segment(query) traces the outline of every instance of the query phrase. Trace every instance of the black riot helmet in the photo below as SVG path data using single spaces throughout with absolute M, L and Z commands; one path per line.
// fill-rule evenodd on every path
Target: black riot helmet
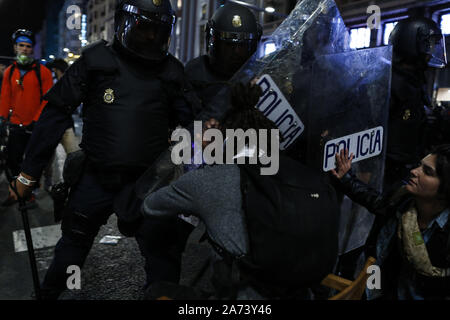
M 445 46 L 445 40 L 436 22 L 430 19 L 422 17 L 415 17 L 399 21 L 390 35 L 389 43 L 393 45 L 394 55 L 394 61 L 404 61 L 411 64 L 415 64 L 424 67 L 429 66 L 437 68 L 444 68 L 447 62 Z
M 116 40 L 125 50 L 133 55 L 146 60 L 155 61 L 159 61 L 167 56 L 169 47 L 172 30 L 176 22 L 176 17 L 169 0 L 121 0 L 116 8 L 115 17 L 115 34 Z
M 33 32 L 29 30 L 23 29 L 19 29 L 13 33 L 12 38 L 13 44 L 15 44 L 19 42 L 27 42 L 33 45 L 34 47 L 35 43 L 35 37 Z
M 211 65 L 215 71 L 231 77 L 255 52 L 262 35 L 262 28 L 257 22 L 254 14 L 247 8 L 232 2 L 228 2 L 217 10 L 207 24 L 206 29 L 206 37 L 207 51 Z

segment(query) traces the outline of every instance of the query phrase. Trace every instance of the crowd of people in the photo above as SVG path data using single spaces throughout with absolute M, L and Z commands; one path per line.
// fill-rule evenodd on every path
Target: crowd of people
M 120 0 L 115 12 L 115 36 L 112 42 L 100 41 L 85 48 L 80 58 L 69 67 L 65 61 L 58 59 L 44 66 L 33 58 L 34 37 L 32 32 L 22 29 L 13 34 L 13 43 L 17 58 L 3 73 L 0 100 L 1 133 L 7 136 L 4 169 L 10 183 L 9 196 L 1 205 L 9 206 L 22 199 L 33 202 L 33 192 L 44 174 L 46 189 L 51 190 L 50 164 L 60 142 L 69 156 L 66 164 L 68 196 L 62 214 L 62 236 L 55 248 L 54 257 L 40 288 L 42 299 L 57 299 L 66 288 L 67 266 L 76 265 L 82 267 L 100 229 L 114 212 L 118 216 L 120 232 L 135 237 L 145 261 L 146 282 L 144 289 L 152 294 L 161 283 L 179 284 L 182 254 L 194 226 L 178 216 L 196 216 L 206 225 L 206 237 L 214 250 L 213 278 L 214 292 L 187 291 L 194 297 L 226 299 L 274 299 L 285 298 L 308 299 L 321 296 L 317 291 L 322 279 L 334 271 L 338 258 L 339 194 L 345 194 L 377 216 L 364 249 L 366 255 L 375 257 L 382 273 L 382 290 L 366 290 L 366 299 L 449 299 L 450 293 L 450 137 L 443 133 L 438 140 L 431 139 L 427 110 L 434 109 L 426 93 L 424 72 L 430 67 L 443 68 L 446 64 L 442 33 L 434 21 L 426 18 L 409 18 L 397 23 L 390 40 L 394 51 L 391 95 L 387 133 L 387 155 L 384 193 L 380 194 L 363 183 L 351 171 L 352 155 L 345 149 L 336 154 L 336 169 L 328 176 L 281 151 L 279 173 L 269 177 L 259 176 L 259 169 L 264 163 L 203 165 L 155 188 L 144 197 L 138 196 L 137 184 L 150 168 L 158 164 L 159 156 L 168 150 L 170 133 L 178 127 L 191 128 L 194 119 L 206 118 L 205 128 L 269 130 L 277 128 L 256 107 L 262 90 L 253 83 L 231 85 L 230 79 L 256 51 L 262 35 L 262 29 L 253 13 L 246 7 L 230 2 L 218 9 L 208 23 L 205 32 L 207 54 L 194 59 L 185 66 L 168 52 L 171 34 L 177 19 L 169 1 Z M 229 103 L 220 120 L 207 115 L 214 98 L 220 90 L 226 92 Z M 82 104 L 83 133 L 80 145 L 76 143 L 72 114 Z M 233 150 L 235 158 L 251 156 L 248 150 Z

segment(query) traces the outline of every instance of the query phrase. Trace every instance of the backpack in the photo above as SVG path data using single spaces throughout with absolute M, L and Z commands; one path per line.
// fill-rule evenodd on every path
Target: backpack
M 339 208 L 334 190 L 325 180 L 321 173 L 287 157 L 280 155 L 280 171 L 274 176 L 261 176 L 258 165 L 240 165 L 241 181 L 241 188 L 243 196 L 243 206 L 250 246 L 249 253 L 242 257 L 235 257 L 209 239 L 210 243 L 223 259 L 214 265 L 212 282 L 219 298 L 235 299 L 238 290 L 249 285 L 265 298 L 306 298 L 307 288 L 319 284 L 333 269 L 338 255 L 338 230 Z
M 32 68 L 35 71 L 37 79 L 39 84 L 40 96 L 40 101 L 42 104 L 43 98 L 42 81 L 41 76 L 41 72 L 40 68 L 41 64 L 40 63 L 36 63 L 36 66 Z M 13 63 L 9 75 L 9 82 L 11 82 L 12 76 L 15 70 L 17 64 Z

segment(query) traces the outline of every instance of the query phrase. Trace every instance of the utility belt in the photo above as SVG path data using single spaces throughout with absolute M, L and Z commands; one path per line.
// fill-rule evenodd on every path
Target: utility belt
M 75 186 L 84 171 L 96 177 L 102 186 L 109 191 L 119 191 L 124 185 L 135 182 L 144 172 L 147 168 L 114 167 L 108 167 L 91 161 L 87 156 L 83 150 L 79 150 L 68 154 L 66 161 L 65 161 L 63 174 L 64 182 L 69 188 Z
M 88 159 L 86 161 L 86 172 L 87 172 L 95 176 L 98 180 L 102 187 L 109 191 L 118 191 L 128 184 L 135 182 L 144 172 L 147 168 L 140 168 L 118 167 L 106 167 L 99 164 L 93 162 Z
M 91 161 L 82 149 L 67 155 L 67 158 L 64 165 L 63 176 L 64 182 L 58 184 L 52 187 L 51 193 L 54 203 L 55 220 L 56 222 L 60 221 L 67 201 L 70 189 L 76 185 L 84 172 L 86 172 L 94 176 L 102 187 L 109 192 L 119 192 L 127 186 L 134 185 L 134 182 L 142 175 L 146 168 L 112 167 L 106 167 Z

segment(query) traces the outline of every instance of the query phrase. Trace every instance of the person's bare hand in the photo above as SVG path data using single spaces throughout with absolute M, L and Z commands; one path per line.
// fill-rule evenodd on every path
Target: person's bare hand
M 204 123 L 204 129 L 209 129 L 214 128 L 218 129 L 219 127 L 219 121 L 213 118 L 212 118 L 208 120 Z
M 338 154 L 337 152 L 335 156 L 336 158 L 336 169 L 332 169 L 331 171 L 334 176 L 339 179 L 341 179 L 351 168 L 351 164 L 354 157 L 354 153 L 351 153 L 349 158 L 349 153 L 348 149 L 342 149 Z
M 213 118 L 210 119 L 204 123 L 204 129 L 202 130 L 207 130 L 212 128 L 217 129 L 221 128 L 220 127 L 220 125 L 219 121 Z M 208 144 L 209 144 L 213 141 L 207 141 L 203 139 L 202 140 L 202 145 L 204 149 Z
M 30 197 L 33 188 L 25 185 L 16 179 L 17 180 L 13 180 L 9 186 L 9 192 L 12 197 L 16 200 L 18 200 L 18 196 L 19 197 L 23 199 L 26 199 Z M 31 180 L 32 180 L 32 178 L 22 173 L 25 177 Z M 15 185 L 15 190 L 11 187 Z
M 254 78 L 250 81 L 251 85 L 257 85 L 258 81 L 259 83 L 260 77 L 256 77 Z

